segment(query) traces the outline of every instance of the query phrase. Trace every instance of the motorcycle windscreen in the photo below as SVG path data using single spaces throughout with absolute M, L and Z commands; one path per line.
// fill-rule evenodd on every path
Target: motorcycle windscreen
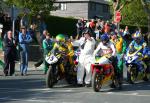
M 51 56 L 46 55 L 45 59 L 48 64 L 53 64 L 57 62 L 58 60 L 58 58 L 53 55 L 49 55 Z
M 109 59 L 103 56 L 104 57 L 102 57 L 97 60 L 96 59 L 96 63 L 101 64 L 110 64 L 110 63 Z

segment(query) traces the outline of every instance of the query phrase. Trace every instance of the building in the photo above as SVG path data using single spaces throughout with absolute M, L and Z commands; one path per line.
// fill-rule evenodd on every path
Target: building
M 72 17 L 79 18 L 84 17 L 86 19 L 91 19 L 95 17 L 95 16 L 102 17 L 104 19 L 109 19 L 110 17 L 110 11 L 109 4 L 107 0 L 56 0 L 54 4 L 54 5 L 57 9 L 55 11 L 51 11 L 51 15 L 65 17 Z

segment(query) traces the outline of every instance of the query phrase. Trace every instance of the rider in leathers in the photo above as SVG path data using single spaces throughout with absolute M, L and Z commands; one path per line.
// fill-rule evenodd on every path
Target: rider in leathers
M 117 64 L 116 49 L 114 45 L 109 39 L 108 34 L 103 34 L 100 39 L 101 39 L 101 41 L 98 45 L 95 51 L 94 52 L 94 56 L 98 55 L 103 56 L 105 55 L 107 59 L 108 58 L 111 62 L 112 60 L 112 64 L 115 70 L 115 76 L 117 72 L 116 69 L 117 71 L 117 65 L 115 64 Z M 113 82 L 112 83 L 110 86 L 114 88 L 114 86 L 115 86 Z M 99 62 L 101 62 L 100 60 Z
M 101 55 L 101 56 L 105 55 L 109 55 L 110 58 L 115 58 L 116 56 L 116 50 L 114 45 L 109 39 L 109 38 L 107 34 L 103 34 L 100 39 L 101 39 L 101 41 L 98 45 L 95 51 L 94 52 L 94 56 L 98 55 L 97 54 L 97 53 Z
M 127 51 L 127 52 L 130 51 L 128 52 L 132 51 L 136 51 L 139 50 L 139 51 L 138 55 L 143 57 L 143 59 L 146 55 L 147 57 L 147 52 L 144 52 L 148 50 L 146 50 L 147 48 L 147 44 L 144 40 L 141 33 L 142 32 L 136 31 L 136 33 L 134 33 L 132 37 L 134 40 L 130 43 L 128 48 Z M 146 68 L 147 68 L 145 63 L 142 61 L 137 61 L 138 63 L 137 62 L 138 68 L 138 69 L 141 73 L 142 76 L 142 72 L 145 72 Z M 144 76 L 143 80 L 148 81 L 147 75 L 145 75 L 145 78 Z M 130 84 L 130 82 L 132 81 L 128 80 Z M 128 73 L 127 77 L 129 75 Z

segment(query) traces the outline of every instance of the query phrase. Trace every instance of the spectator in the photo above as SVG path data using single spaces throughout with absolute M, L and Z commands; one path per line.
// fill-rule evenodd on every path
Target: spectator
M 77 29 L 77 37 L 81 37 L 84 25 L 81 19 L 79 19 L 76 25 Z
M 21 19 L 20 24 L 21 27 L 24 26 L 27 28 L 29 27 L 29 19 L 26 12 L 25 12 Z
M 37 36 L 36 38 L 36 33 L 35 28 L 36 30 L 36 25 L 34 24 L 32 24 L 29 29 L 29 32 L 31 36 L 34 41 L 34 42 L 38 43 Z
M 109 21 L 107 21 L 104 26 L 104 33 L 109 33 L 110 31 L 110 26 Z
M 36 23 L 37 28 L 36 26 L 36 31 L 39 32 L 40 36 L 42 35 L 43 31 L 47 29 L 47 26 L 44 20 L 41 16 L 42 15 L 37 15 L 37 19 L 35 25 Z
M 28 45 L 32 40 L 31 36 L 30 35 L 28 31 L 27 33 L 25 26 L 22 26 L 21 29 L 21 33 L 19 33 L 19 37 L 20 49 L 20 53 L 21 63 L 20 67 L 21 73 L 22 76 L 27 74 L 28 62 Z
M 40 45 L 40 49 L 42 57 L 41 58 L 38 62 L 34 64 L 35 68 L 40 66 L 43 62 L 44 61 L 43 52 L 42 44 L 44 39 L 45 39 L 48 32 L 46 31 L 48 30 L 44 30 L 43 33 L 43 34 L 38 41 L 39 41 Z
M 48 33 L 47 32 L 46 37 L 43 41 L 43 46 L 44 54 L 44 58 L 45 58 L 48 53 L 52 50 L 54 44 L 50 37 L 50 34 Z M 44 74 L 46 74 L 49 67 L 49 64 L 44 60 Z
M 89 24 L 89 28 L 93 31 L 95 31 L 95 25 L 96 27 L 95 22 L 95 20 L 93 19 L 92 18 Z
M 124 31 L 123 34 L 123 38 L 127 43 L 128 46 L 130 41 L 131 43 L 131 36 L 129 31 L 128 26 L 126 26 Z
M 7 14 L 5 14 L 3 20 L 4 20 L 3 23 L 3 28 L 2 39 L 4 39 L 4 35 L 8 32 L 7 31 L 12 29 L 12 22 L 10 16 Z
M 112 21 L 110 25 L 111 29 L 111 31 L 115 31 L 116 28 L 117 30 L 117 26 L 116 26 L 114 21 Z
M 91 31 L 93 37 L 96 38 L 95 27 L 96 29 L 96 23 L 94 19 L 91 19 L 90 23 L 89 24 L 89 28 Z
M 4 39 L 5 48 L 4 53 L 4 60 L 5 64 L 4 69 L 4 75 L 7 76 L 9 74 L 11 76 L 14 74 L 15 70 L 15 57 L 16 53 L 15 55 L 16 51 L 15 53 L 16 48 L 15 50 L 15 44 L 13 43 L 14 41 L 12 37 L 12 32 L 10 29 L 7 33 L 7 35 Z

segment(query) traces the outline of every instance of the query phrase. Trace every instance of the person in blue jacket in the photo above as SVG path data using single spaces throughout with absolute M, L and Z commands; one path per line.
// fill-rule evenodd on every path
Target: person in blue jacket
M 21 28 L 21 32 L 19 34 L 19 39 L 20 53 L 20 59 L 21 63 L 20 64 L 20 68 L 21 74 L 22 76 L 27 74 L 28 62 L 28 47 L 29 43 L 33 40 L 32 39 L 30 35 L 28 31 L 27 33 L 25 26 L 22 26 Z

